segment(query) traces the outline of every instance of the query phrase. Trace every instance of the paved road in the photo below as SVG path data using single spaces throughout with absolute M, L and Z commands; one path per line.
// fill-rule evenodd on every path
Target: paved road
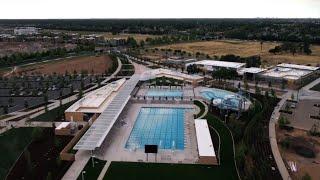
M 307 85 L 302 88 L 301 89 L 299 92 L 299 99 L 305 99 L 320 100 L 320 93 L 319 91 L 315 91 L 311 90 L 311 88 L 320 83 L 320 78 L 319 78 L 315 80 L 314 81 Z

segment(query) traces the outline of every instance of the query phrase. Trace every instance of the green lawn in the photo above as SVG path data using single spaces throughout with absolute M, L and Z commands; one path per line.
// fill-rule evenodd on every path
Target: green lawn
M 0 151 L 0 179 L 4 179 L 9 170 L 14 164 L 15 162 L 28 144 L 32 141 L 32 134 L 33 128 L 16 128 L 8 131 L 0 135 L 0 142 L 1 146 Z
M 205 105 L 201 102 L 197 100 L 195 100 L 194 103 L 196 105 L 200 108 L 200 112 L 196 115 L 196 118 L 201 117 L 199 116 L 203 116 L 202 115 L 205 111 Z
M 83 170 L 81 171 L 85 171 L 84 175 L 84 179 L 92 180 L 96 180 L 100 174 L 100 172 L 101 172 L 103 168 L 106 163 L 106 161 L 103 161 L 98 159 L 94 159 L 95 165 L 93 168 L 92 163 L 92 159 L 90 159 L 87 163 Z M 82 175 L 80 174 L 77 179 L 80 180 L 82 180 Z
M 161 180 L 166 179 L 170 180 L 173 179 L 189 179 L 209 180 L 216 179 L 238 179 L 236 168 L 234 161 L 233 147 L 232 138 L 230 133 L 220 120 L 209 114 L 205 117 L 208 121 L 209 124 L 216 128 L 221 138 L 221 150 L 220 154 L 221 158 L 221 165 L 213 166 L 196 165 L 174 164 L 147 163 L 116 162 L 112 162 L 104 178 L 105 180 L 114 179 L 121 179 L 139 180 L 143 179 Z
M 13 116 L 12 115 L 6 114 L 5 115 L 1 115 L 0 117 L 0 121 L 1 120 L 8 118 Z
M 318 91 L 320 92 L 320 83 L 311 88 L 311 90 Z
M 38 116 L 30 120 L 31 121 L 37 121 L 52 122 L 56 120 L 56 119 L 60 119 L 61 122 L 61 120 L 60 118 L 64 115 L 64 111 L 74 103 L 76 102 L 74 101 L 72 101 L 68 103 L 63 105 L 60 107 L 58 107 L 49 111 Z

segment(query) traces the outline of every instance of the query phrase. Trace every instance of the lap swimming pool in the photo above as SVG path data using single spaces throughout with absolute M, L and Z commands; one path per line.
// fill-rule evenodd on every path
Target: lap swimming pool
M 158 145 L 159 149 L 175 149 L 184 150 L 184 114 L 189 109 L 183 108 L 173 108 L 147 107 L 145 108 L 141 108 L 133 128 L 129 137 L 126 144 L 126 149 L 143 149 L 145 144 L 152 145 Z
M 147 96 L 163 97 L 179 97 L 183 96 L 183 92 L 180 90 L 167 90 L 164 89 L 160 90 L 148 90 L 147 92 Z

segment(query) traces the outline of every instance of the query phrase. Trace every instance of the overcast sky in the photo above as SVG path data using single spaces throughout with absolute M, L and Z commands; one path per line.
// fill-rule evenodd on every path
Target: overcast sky
M 76 18 L 254 18 L 258 17 L 279 18 L 320 18 L 320 0 L 156 0 L 70 0 L 1 0 L 0 19 L 31 19 Z

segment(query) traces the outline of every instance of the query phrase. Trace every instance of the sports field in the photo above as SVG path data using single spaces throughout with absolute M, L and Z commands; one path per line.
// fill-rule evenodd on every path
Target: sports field
M 275 64 L 283 62 L 290 63 L 305 64 L 309 64 L 316 65 L 320 63 L 320 45 L 311 45 L 312 55 L 297 54 L 293 56 L 291 53 L 286 53 L 274 55 L 274 54 L 267 52 L 272 48 L 281 43 L 277 42 L 264 42 L 262 46 L 262 51 L 261 46 L 259 41 L 254 41 L 232 40 L 215 40 L 213 41 L 206 41 L 187 43 L 180 43 L 169 45 L 161 46 L 157 47 L 160 49 L 162 48 L 166 49 L 170 48 L 174 50 L 183 50 L 187 52 L 194 53 L 198 52 L 208 54 L 211 56 L 219 56 L 228 54 L 232 54 L 244 57 L 256 55 L 260 55 L 264 64 Z
M 92 73 L 92 69 L 94 74 L 98 74 L 105 73 L 105 70 L 108 70 L 112 65 L 112 61 L 109 56 L 103 55 L 101 56 L 86 56 L 80 57 L 66 58 L 54 60 L 28 65 L 18 67 L 15 71 L 15 75 L 20 73 L 29 75 L 33 73 L 34 74 L 47 74 L 49 75 L 55 73 L 60 74 L 64 74 L 67 70 L 71 75 L 75 70 L 79 73 L 84 70 L 88 72 L 88 73 Z

